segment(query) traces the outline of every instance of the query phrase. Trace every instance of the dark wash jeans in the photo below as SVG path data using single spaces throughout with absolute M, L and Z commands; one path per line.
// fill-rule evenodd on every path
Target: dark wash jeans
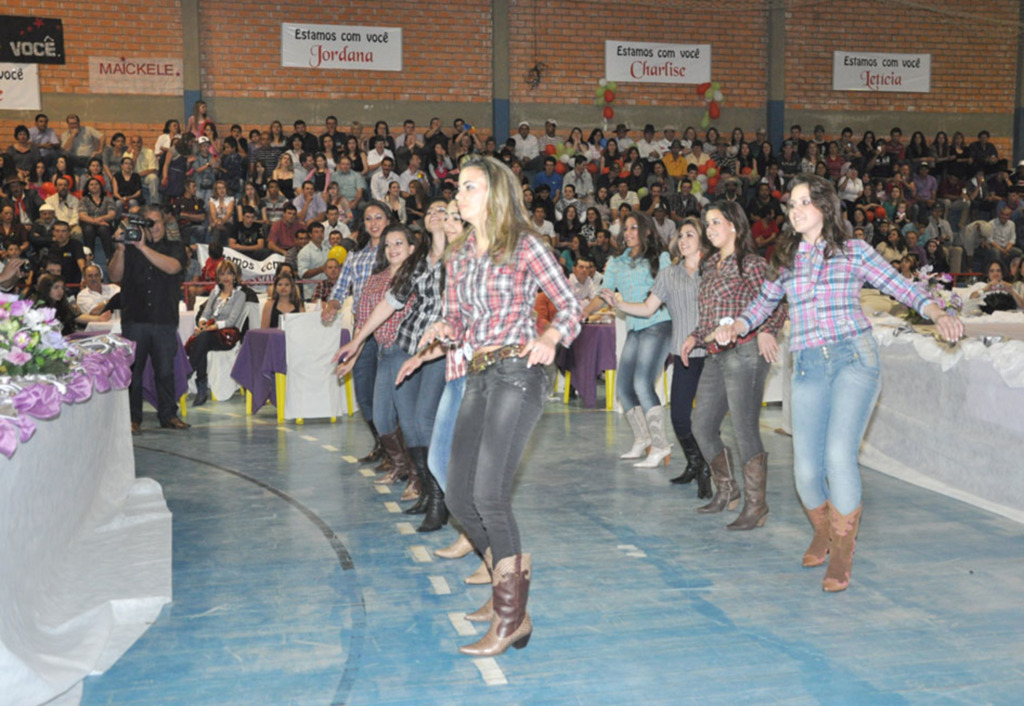
M 528 368 L 524 358 L 514 357 L 500 361 L 482 372 L 468 374 L 463 398 L 456 421 L 448 470 L 446 503 L 449 509 L 461 523 L 472 544 L 481 552 L 490 546 L 495 566 L 503 558 L 521 553 L 519 532 L 511 508 L 511 494 L 515 475 L 529 439 L 542 413 L 550 385 L 544 367 L 539 365 Z

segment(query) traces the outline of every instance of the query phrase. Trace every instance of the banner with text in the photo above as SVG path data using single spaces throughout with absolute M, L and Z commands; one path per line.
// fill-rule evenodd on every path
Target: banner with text
M 609 81 L 624 82 L 699 84 L 711 81 L 711 44 L 670 44 L 605 40 L 605 76 Z
M 223 247 L 224 258 L 238 265 L 241 270 L 243 281 L 248 283 L 254 281 L 270 284 L 273 280 L 275 274 L 280 263 L 284 262 L 284 256 L 276 253 L 272 254 L 263 260 L 256 260 L 240 252 L 228 247 Z M 205 263 L 209 255 L 209 246 L 205 244 L 197 244 L 197 261 L 201 264 Z
M 89 57 L 90 92 L 94 93 L 121 94 L 181 95 L 183 91 L 182 62 L 181 58 L 165 57 L 157 58 Z
M 40 64 L 65 64 L 65 55 L 62 19 L 1 15 L 0 20 L 0 62 L 6 62 Z
M 283 23 L 281 31 L 281 65 L 287 67 L 389 71 L 402 71 L 402 29 L 395 27 L 370 27 Z
M 923 93 L 930 93 L 931 54 L 921 54 L 873 53 L 833 51 L 833 90 L 844 91 L 916 92 Z
M 38 69 L 37 64 L 22 64 L 0 63 L 0 110 L 30 110 L 37 111 L 41 109 Z

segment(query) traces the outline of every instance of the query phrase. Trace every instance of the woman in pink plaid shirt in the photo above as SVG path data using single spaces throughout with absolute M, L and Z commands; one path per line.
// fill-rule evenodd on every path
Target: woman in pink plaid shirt
M 793 353 L 792 418 L 796 490 L 815 530 L 813 539 L 803 558 L 803 566 L 814 567 L 829 562 L 822 586 L 828 592 L 842 591 L 849 585 L 855 541 L 861 514 L 861 485 L 858 461 L 859 448 L 880 389 L 878 348 L 860 304 L 860 287 L 866 282 L 932 320 L 944 338 L 953 342 L 963 335 L 963 324 L 897 273 L 883 257 L 864 242 L 847 237 L 839 199 L 830 181 L 813 175 L 800 175 L 793 180 L 788 207 L 789 225 L 779 239 L 769 275 L 758 296 L 734 324 L 720 326 L 714 334 L 717 341 L 725 344 L 759 325 L 786 296 L 792 322 L 791 349 Z

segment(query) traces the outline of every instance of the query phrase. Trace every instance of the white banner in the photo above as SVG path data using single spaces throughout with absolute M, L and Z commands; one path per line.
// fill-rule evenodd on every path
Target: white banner
M 930 93 L 931 54 L 921 54 L 873 53 L 833 51 L 833 90 L 844 91 L 915 92 L 922 93 Z
M 670 44 L 605 40 L 605 76 L 609 81 L 624 82 L 699 84 L 711 81 L 711 44 Z
M 287 67 L 360 70 L 402 71 L 402 29 L 397 27 L 373 27 L 282 23 L 281 29 L 281 65 Z
M 151 58 L 100 57 L 89 57 L 90 92 L 95 93 L 119 94 L 181 95 L 183 91 L 182 62 L 180 58 L 167 57 Z
M 0 63 L 0 110 L 30 110 L 39 111 L 41 107 L 38 72 L 38 64 L 28 64 Z
M 240 252 L 228 247 L 223 247 L 224 257 L 238 265 L 242 273 L 242 281 L 246 282 L 257 281 L 267 284 L 271 284 L 280 262 L 284 262 L 284 256 L 275 253 L 263 260 L 256 260 Z M 205 263 L 209 255 L 209 246 L 205 244 L 197 244 L 197 260 L 201 265 Z

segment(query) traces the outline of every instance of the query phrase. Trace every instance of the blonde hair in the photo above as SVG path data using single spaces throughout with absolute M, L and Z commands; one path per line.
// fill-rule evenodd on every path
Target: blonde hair
M 217 279 L 225 272 L 230 271 L 234 278 L 234 287 L 239 287 L 241 283 L 241 273 L 240 269 L 236 263 L 227 259 L 223 259 L 217 266 L 215 271 Z
M 466 158 L 459 167 L 463 174 L 468 167 L 481 170 L 488 187 L 488 195 L 486 205 L 486 222 L 484 227 L 489 243 L 489 255 L 494 263 L 500 265 L 508 263 L 518 247 L 523 235 L 541 236 L 538 231 L 531 223 L 523 199 L 523 191 L 518 179 L 507 166 L 495 158 L 475 155 Z M 457 251 L 464 245 L 472 227 L 450 245 L 450 251 Z

